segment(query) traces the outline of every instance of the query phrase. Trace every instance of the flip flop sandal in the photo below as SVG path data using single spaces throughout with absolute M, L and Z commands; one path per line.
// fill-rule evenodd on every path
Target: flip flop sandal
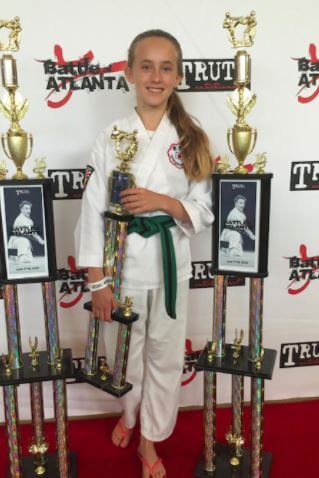
M 162 464 L 162 459 L 160 458 L 158 458 L 156 462 L 152 464 L 150 464 L 138 451 L 137 454 L 142 464 L 146 466 L 150 474 L 150 478 L 152 478 L 158 469 Z M 166 472 L 164 476 L 163 478 L 167 477 L 166 476 Z
M 119 435 L 120 435 L 118 444 L 114 444 L 113 439 L 112 441 L 114 445 L 119 447 L 121 448 L 125 448 L 128 446 L 129 442 L 125 446 L 121 446 L 121 442 L 122 443 L 124 438 L 125 438 L 133 433 L 133 428 L 131 429 L 124 427 L 123 421 L 123 417 L 121 417 L 118 421 L 116 425 L 114 431 L 116 428 Z

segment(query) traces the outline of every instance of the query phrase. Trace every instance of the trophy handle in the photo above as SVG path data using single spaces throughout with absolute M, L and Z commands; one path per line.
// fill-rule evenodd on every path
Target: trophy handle
M 232 139 L 232 134 L 233 130 L 232 129 L 228 129 L 227 134 L 227 140 L 228 146 L 232 154 L 233 153 L 234 155 L 234 152 L 232 146 L 231 137 Z
M 257 138 L 257 131 L 256 129 L 252 129 L 251 131 L 252 135 L 252 139 L 251 148 L 250 146 L 248 154 L 250 154 L 253 150 L 255 146 Z

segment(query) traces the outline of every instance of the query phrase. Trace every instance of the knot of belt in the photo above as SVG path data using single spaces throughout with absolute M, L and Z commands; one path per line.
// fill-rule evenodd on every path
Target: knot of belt
M 142 237 L 147 238 L 159 233 L 160 237 L 162 252 L 162 260 L 164 280 L 165 300 L 166 313 L 173 319 L 176 319 L 176 305 L 177 283 L 176 261 L 174 245 L 171 233 L 169 228 L 176 226 L 174 219 L 170 216 L 166 215 L 157 215 L 159 216 L 145 217 L 135 216 L 130 222 L 128 228 L 128 234 L 135 233 L 140 234 Z

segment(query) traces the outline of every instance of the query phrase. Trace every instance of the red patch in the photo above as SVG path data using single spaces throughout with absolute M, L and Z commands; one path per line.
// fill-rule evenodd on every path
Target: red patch
M 175 167 L 179 169 L 183 169 L 184 167 L 183 157 L 181 147 L 179 143 L 174 143 L 172 144 L 171 144 L 167 152 L 169 160 Z
M 83 186 L 83 192 L 85 191 L 87 184 L 91 176 L 94 171 L 94 168 L 92 166 L 88 165 L 87 164 L 84 177 Z

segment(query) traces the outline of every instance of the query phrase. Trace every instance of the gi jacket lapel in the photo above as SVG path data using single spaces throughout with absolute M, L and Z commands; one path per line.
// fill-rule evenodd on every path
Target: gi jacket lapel
M 139 147 L 138 148 L 138 155 L 139 159 L 137 163 L 136 175 L 138 179 L 138 183 L 137 186 L 142 187 L 149 187 L 152 183 L 151 177 L 155 174 L 157 175 L 162 169 L 162 163 L 163 157 L 166 153 L 165 149 L 172 135 L 176 135 L 175 129 L 170 122 L 166 114 L 163 117 L 152 138 L 150 139 L 147 131 L 142 121 L 136 112 L 137 117 L 136 121 L 137 123 Z

